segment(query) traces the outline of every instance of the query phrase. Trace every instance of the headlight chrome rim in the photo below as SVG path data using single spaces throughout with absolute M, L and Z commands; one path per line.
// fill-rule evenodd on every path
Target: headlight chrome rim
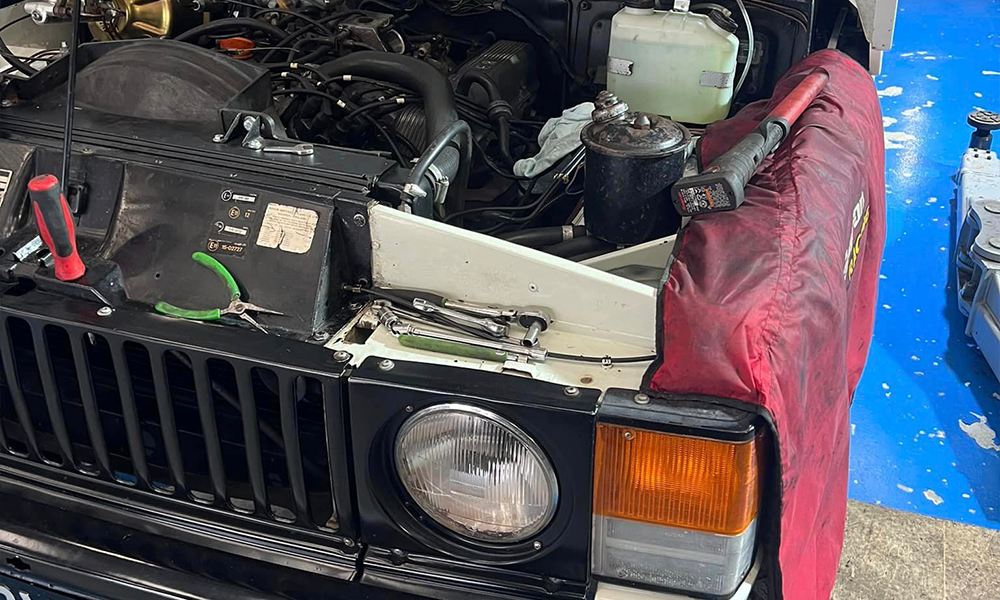
M 395 476 L 403 491 L 417 508 L 435 525 L 439 526 L 447 533 L 467 542 L 502 547 L 516 546 L 528 542 L 546 530 L 554 521 L 559 508 L 560 492 L 558 477 L 552 462 L 535 439 L 522 428 L 494 411 L 471 404 L 460 402 L 445 402 L 427 406 L 409 415 L 396 433 L 392 452 Z M 540 468 L 551 499 L 545 507 L 545 512 L 531 525 L 522 529 L 517 533 L 504 536 L 492 535 L 477 535 L 470 529 L 441 515 L 438 508 L 417 495 L 407 485 L 401 467 L 404 441 L 412 430 L 427 419 L 444 413 L 455 413 L 488 421 L 508 434 L 530 454 Z

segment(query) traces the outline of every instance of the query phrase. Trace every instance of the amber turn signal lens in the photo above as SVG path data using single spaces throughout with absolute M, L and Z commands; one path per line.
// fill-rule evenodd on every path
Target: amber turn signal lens
M 758 464 L 754 441 L 735 443 L 673 435 L 614 425 L 598 424 L 595 464 L 594 511 L 597 515 L 693 530 L 729 535 L 738 535 L 747 529 L 756 518 L 758 507 Z

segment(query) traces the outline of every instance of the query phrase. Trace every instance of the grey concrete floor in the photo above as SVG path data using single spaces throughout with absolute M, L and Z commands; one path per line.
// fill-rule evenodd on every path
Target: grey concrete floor
M 852 501 L 848 505 L 846 536 L 833 600 L 1000 600 L 1000 530 L 985 529 Z

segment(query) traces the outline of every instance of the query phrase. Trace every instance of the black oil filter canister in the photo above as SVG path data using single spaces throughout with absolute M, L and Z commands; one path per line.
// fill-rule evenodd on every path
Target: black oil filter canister
M 670 195 L 671 186 L 682 176 L 691 138 L 690 132 L 683 126 L 668 118 L 646 113 L 629 112 L 627 105 L 610 92 L 602 91 L 597 99 L 592 122 L 582 130 L 581 139 L 587 150 L 584 206 L 587 229 L 591 235 L 614 244 L 633 245 L 675 233 L 680 228 L 681 218 L 674 207 Z

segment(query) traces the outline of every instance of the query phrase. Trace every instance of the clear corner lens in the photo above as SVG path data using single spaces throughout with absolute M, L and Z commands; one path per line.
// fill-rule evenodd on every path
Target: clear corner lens
M 535 441 L 513 423 L 488 410 L 464 404 L 450 403 L 432 406 L 416 413 L 403 424 L 396 439 L 395 459 L 398 476 L 415 503 L 436 522 L 461 536 L 480 541 L 510 543 L 522 541 L 540 532 L 553 518 L 558 500 L 558 482 L 552 466 Z

